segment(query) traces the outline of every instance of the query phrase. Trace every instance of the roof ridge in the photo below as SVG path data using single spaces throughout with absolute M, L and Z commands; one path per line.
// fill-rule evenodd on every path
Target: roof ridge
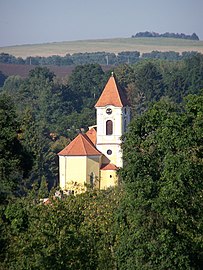
M 85 142 L 85 140 L 91 144 L 91 146 L 93 146 L 95 148 L 94 144 L 93 144 L 86 134 L 80 134 L 83 136 L 81 137 L 84 150 L 87 155 L 88 152 L 86 146 L 84 140 Z
M 82 147 L 85 153 L 87 154 L 87 151 L 85 147 L 84 137 L 83 134 L 80 133 L 79 135 L 80 137 Z

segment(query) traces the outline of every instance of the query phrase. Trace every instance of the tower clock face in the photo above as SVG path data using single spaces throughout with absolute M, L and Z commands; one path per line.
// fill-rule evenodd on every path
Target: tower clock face
M 112 109 L 108 108 L 106 109 L 106 113 L 110 115 L 112 113 Z

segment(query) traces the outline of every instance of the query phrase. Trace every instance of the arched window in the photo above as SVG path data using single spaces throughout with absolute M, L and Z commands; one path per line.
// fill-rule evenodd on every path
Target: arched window
M 113 122 L 111 120 L 107 120 L 106 123 L 106 135 L 112 135 L 113 133 Z

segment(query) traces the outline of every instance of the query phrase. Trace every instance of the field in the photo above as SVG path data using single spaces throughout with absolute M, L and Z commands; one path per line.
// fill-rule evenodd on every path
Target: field
M 38 66 L 33 65 L 29 65 L 11 64 L 4 64 L 0 63 L 0 70 L 3 74 L 7 76 L 18 75 L 22 77 L 22 78 L 26 78 L 29 74 L 29 71 L 37 67 Z M 71 74 L 75 67 L 76 66 L 57 66 L 51 65 L 46 67 L 50 68 L 48 69 L 51 71 L 55 74 L 57 78 L 64 78 L 64 79 L 68 78 Z M 107 65 L 109 66 L 102 66 L 103 71 L 107 71 L 111 69 L 112 68 L 111 65 Z
M 26 78 L 28 75 L 30 70 L 34 69 L 37 66 L 31 65 L 26 65 L 8 64 L 4 64 L 0 63 L 0 71 L 7 76 L 16 75 L 18 75 L 22 77 L 22 78 Z M 50 71 L 54 72 L 55 75 L 60 78 L 68 77 L 72 72 L 75 67 L 73 66 L 61 66 L 63 67 L 55 66 L 47 66 L 50 70 Z
M 51 43 L 23 45 L 6 47 L 0 47 L 0 53 L 4 52 L 19 57 L 25 58 L 29 56 L 43 56 L 58 55 L 62 56 L 68 54 L 79 53 L 104 51 L 107 52 L 117 53 L 123 51 L 139 51 L 140 53 L 149 52 L 154 50 L 161 51 L 174 51 L 178 52 L 189 51 L 197 51 L 203 54 L 203 41 L 197 41 L 182 39 L 160 38 L 115 38 L 113 39 L 108 39 L 86 40 L 71 41 L 57 42 Z

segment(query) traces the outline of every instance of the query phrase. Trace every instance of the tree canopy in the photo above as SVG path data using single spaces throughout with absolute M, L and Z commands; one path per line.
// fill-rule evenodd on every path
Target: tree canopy
M 203 173 L 202 123 L 203 115 L 203 96 L 188 96 L 185 101 L 183 106 L 179 106 L 173 103 L 163 100 L 155 104 L 144 114 L 133 121 L 124 139 L 123 149 L 124 151 L 124 167 L 121 171 L 121 176 L 127 191 L 127 195 L 124 200 L 119 215 L 119 222 L 121 230 L 118 252 L 119 264 L 119 269 L 201 269 L 203 261 L 202 253 L 203 249 L 202 228 L 202 211 L 203 207 L 202 203 L 203 187 L 202 177 Z

